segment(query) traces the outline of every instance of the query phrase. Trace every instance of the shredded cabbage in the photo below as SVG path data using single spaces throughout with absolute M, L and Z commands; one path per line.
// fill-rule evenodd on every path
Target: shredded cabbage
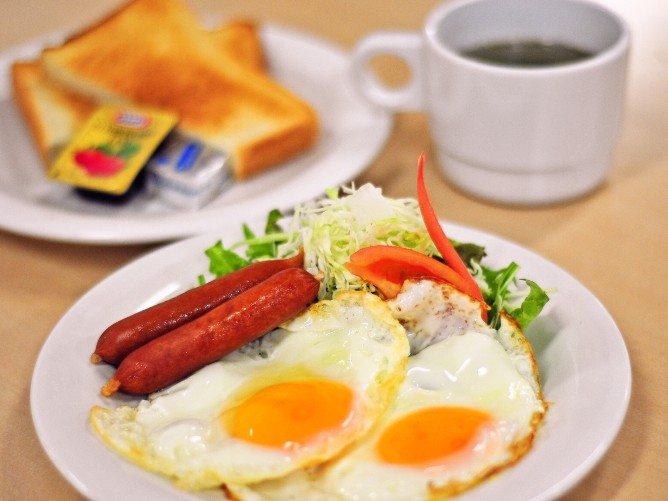
M 411 248 L 427 255 L 432 256 L 438 253 L 423 223 L 417 201 L 411 198 L 393 199 L 383 197 L 381 189 L 370 184 L 365 184 L 357 189 L 353 186 L 341 188 L 342 196 L 335 192 L 328 192 L 328 197 L 301 205 L 297 207 L 287 230 L 288 240 L 278 246 L 277 258 L 294 255 L 302 246 L 305 253 L 305 269 L 311 273 L 323 276 L 319 298 L 329 298 L 336 289 L 373 290 L 373 286 L 347 271 L 343 265 L 355 251 L 368 246 L 384 244 Z

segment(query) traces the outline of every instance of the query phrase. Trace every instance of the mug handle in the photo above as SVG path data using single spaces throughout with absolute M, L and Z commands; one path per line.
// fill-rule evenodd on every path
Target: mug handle
M 396 111 L 424 111 L 423 89 L 424 85 L 424 71 L 422 61 L 422 36 L 415 32 L 379 32 L 363 38 L 354 48 L 351 55 L 351 64 L 353 84 L 363 97 L 372 103 L 384 108 Z M 405 86 L 395 89 L 387 87 L 374 75 L 369 66 L 369 62 L 375 57 L 388 55 L 398 57 L 408 65 L 411 73 L 411 79 Z

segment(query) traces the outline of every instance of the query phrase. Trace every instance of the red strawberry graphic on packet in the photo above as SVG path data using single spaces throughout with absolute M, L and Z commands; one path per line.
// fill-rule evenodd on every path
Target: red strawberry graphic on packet
M 109 155 L 102 151 L 97 149 L 88 149 L 78 151 L 74 156 L 74 160 L 76 164 L 84 168 L 89 176 L 97 176 L 104 177 L 113 176 L 123 169 L 125 163 L 123 159 L 112 155 Z

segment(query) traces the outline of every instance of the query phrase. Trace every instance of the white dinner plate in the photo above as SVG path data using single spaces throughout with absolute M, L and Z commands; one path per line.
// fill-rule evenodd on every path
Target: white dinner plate
M 586 475 L 607 451 L 619 430 L 627 410 L 631 388 L 630 362 L 622 335 L 604 306 L 579 282 L 559 267 L 527 249 L 496 236 L 453 224 L 444 224 L 449 236 L 458 240 L 485 245 L 488 256 L 483 263 L 493 267 L 502 267 L 515 260 L 521 267 L 519 277 L 531 278 L 542 286 L 556 291 L 542 314 L 527 330 L 526 334 L 534 349 L 542 379 L 545 398 L 551 405 L 531 451 L 519 463 L 457 498 L 462 501 L 507 499 L 522 500 L 549 500 L 563 494 Z M 109 406 L 138 399 L 118 396 L 111 400 L 100 397 L 99 390 L 114 371 L 110 366 L 90 364 L 89 357 L 102 330 L 118 319 L 196 285 L 197 275 L 206 272 L 209 263 L 203 251 L 221 237 L 229 244 L 242 237 L 239 229 L 211 235 L 198 236 L 163 247 L 134 261 L 111 275 L 89 291 L 64 315 L 44 344 L 34 370 L 31 391 L 32 414 L 37 433 L 47 454 L 66 479 L 85 496 L 94 500 L 140 499 L 145 500 L 174 500 L 223 499 L 220 491 L 192 494 L 177 490 L 166 479 L 145 471 L 122 459 L 105 446 L 88 426 L 88 411 L 95 405 Z
M 262 29 L 262 35 L 272 76 L 316 108 L 321 124 L 321 135 L 315 147 L 299 157 L 255 178 L 235 185 L 198 211 L 182 211 L 169 208 L 143 194 L 121 207 L 83 200 L 67 186 L 46 179 L 42 165 L 20 113 L 13 100 L 9 72 L 13 60 L 34 57 L 44 46 L 62 40 L 59 36 L 49 37 L 0 54 L 0 228 L 29 236 L 70 242 L 127 244 L 170 240 L 205 233 L 222 227 L 240 215 L 250 219 L 264 215 L 274 208 L 285 210 L 300 202 L 319 196 L 327 188 L 339 186 L 351 180 L 367 167 L 384 145 L 392 127 L 392 115 L 365 102 L 355 93 L 348 75 L 348 55 L 340 49 L 320 39 L 270 24 Z

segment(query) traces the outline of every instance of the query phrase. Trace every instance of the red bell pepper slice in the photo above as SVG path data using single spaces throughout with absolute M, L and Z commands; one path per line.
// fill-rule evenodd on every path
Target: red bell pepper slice
M 396 297 L 404 281 L 410 278 L 437 278 L 449 283 L 459 290 L 473 296 L 474 291 L 469 281 L 467 281 L 447 265 L 431 257 L 411 249 L 384 245 L 377 245 L 363 248 L 352 254 L 344 266 L 352 273 L 375 286 L 385 299 L 390 299 Z
M 420 209 L 424 223 L 431 238 L 444 260 L 447 264 L 467 281 L 471 283 L 471 289 L 477 292 L 471 296 L 481 301 L 483 300 L 482 294 L 477 284 L 463 261 L 446 235 L 437 217 L 429 198 L 424 180 L 424 152 L 419 156 L 417 180 L 417 196 Z
M 466 292 L 474 298 L 484 303 L 482 292 L 473 278 L 465 264 L 446 235 L 437 217 L 429 198 L 424 180 L 424 152 L 419 157 L 418 165 L 417 184 L 417 197 L 422 217 L 428 232 L 432 240 L 446 263 L 466 281 L 467 285 L 466 290 L 459 289 Z M 483 310 L 483 319 L 487 322 L 487 311 Z

